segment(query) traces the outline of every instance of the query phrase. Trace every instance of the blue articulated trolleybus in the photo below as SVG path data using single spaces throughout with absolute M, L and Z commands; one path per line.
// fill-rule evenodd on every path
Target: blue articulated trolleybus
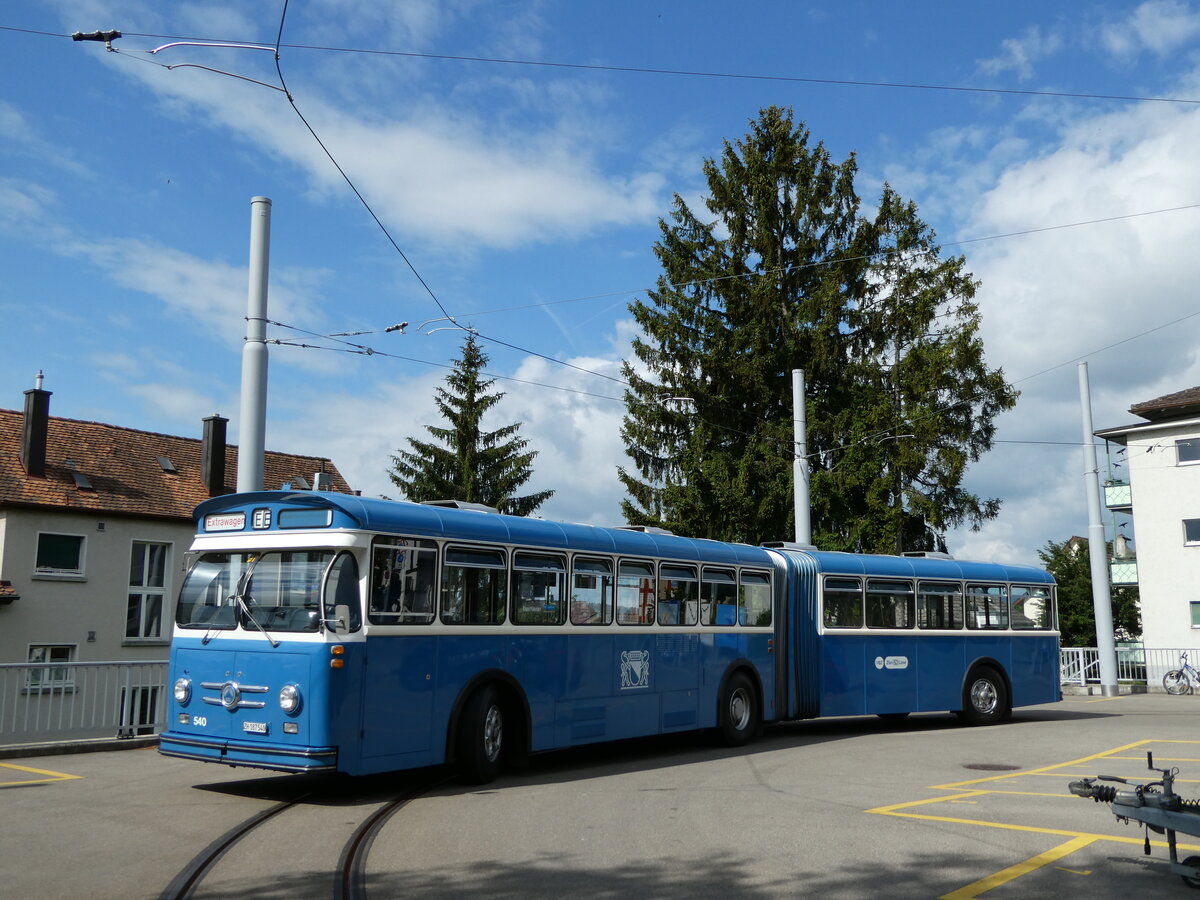
M 785 544 L 760 547 L 686 538 L 652 530 L 590 527 L 503 515 L 480 508 L 376 500 L 324 492 L 262 492 L 215 497 L 196 508 L 198 530 L 177 604 L 171 655 L 172 701 L 160 751 L 170 756 L 292 772 L 336 771 L 359 775 L 452 762 L 478 783 L 490 780 L 505 761 L 556 748 L 668 732 L 716 728 L 734 746 L 750 740 L 765 722 L 827 716 L 899 716 L 918 711 L 953 711 L 974 725 L 1002 721 L 1014 707 L 1060 700 L 1053 580 L 1041 569 L 923 558 L 820 552 Z

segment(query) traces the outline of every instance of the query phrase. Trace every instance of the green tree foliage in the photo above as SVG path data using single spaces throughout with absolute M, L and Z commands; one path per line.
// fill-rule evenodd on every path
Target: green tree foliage
M 965 523 L 975 527 L 998 513 L 999 500 L 979 498 L 961 487 L 967 467 L 992 445 L 994 416 L 1015 404 L 1015 394 L 1000 372 L 985 367 L 974 296 L 977 286 L 960 257 L 940 258 L 933 231 L 918 217 L 916 207 L 885 185 L 873 216 L 861 214 L 854 155 L 839 164 L 786 109 L 763 109 L 743 140 L 725 143 L 720 160 L 705 160 L 708 217 L 700 218 L 678 194 L 654 248 L 663 270 L 654 291 L 629 306 L 643 333 L 632 343 L 636 363 L 625 366 L 627 411 L 622 432 L 632 467 L 618 471 L 628 495 L 622 510 L 631 524 L 657 525 L 690 535 L 755 543 L 793 535 L 791 369 L 805 370 L 814 542 L 822 548 L 882 552 L 939 548 L 942 532 Z
M 1063 542 L 1048 542 L 1039 552 L 1039 556 L 1047 570 L 1053 575 L 1057 583 L 1057 601 L 1062 645 L 1069 647 L 1096 647 L 1097 641 L 1088 543 L 1083 539 L 1074 538 Z M 1117 640 L 1132 640 L 1140 638 L 1141 630 L 1138 589 L 1134 587 L 1114 587 L 1110 590 L 1114 635 Z
M 505 394 L 491 391 L 494 379 L 481 380 L 481 373 L 488 360 L 472 334 L 468 335 L 454 369 L 445 379 L 447 388 L 437 387 L 435 401 L 449 427 L 425 426 L 437 443 L 408 438 L 410 450 L 402 450 L 392 457 L 393 466 L 388 475 L 410 501 L 419 502 L 427 500 L 450 499 L 484 504 L 514 515 L 529 515 L 554 494 L 553 489 L 522 496 L 515 494 L 532 476 L 532 461 L 538 452 L 525 450 L 529 441 L 517 437 L 520 422 L 492 431 L 483 431 L 482 418 Z

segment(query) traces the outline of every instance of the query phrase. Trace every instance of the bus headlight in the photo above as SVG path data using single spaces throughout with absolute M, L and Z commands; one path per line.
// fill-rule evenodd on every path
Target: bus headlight
M 301 693 L 299 687 L 294 684 L 287 684 L 281 688 L 279 695 L 279 704 L 284 713 L 291 715 L 299 711 L 301 704 Z
M 191 680 L 185 677 L 180 677 L 175 682 L 173 686 L 173 694 L 176 701 L 181 705 L 186 705 L 190 699 L 191 691 Z

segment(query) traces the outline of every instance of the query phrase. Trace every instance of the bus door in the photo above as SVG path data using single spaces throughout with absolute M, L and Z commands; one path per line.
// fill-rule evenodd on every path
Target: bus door
M 864 651 L 866 694 L 866 713 L 882 714 L 911 712 L 920 708 L 917 696 L 918 655 L 915 634 L 915 598 L 913 584 L 907 581 L 876 578 L 867 578 L 865 589 L 865 617 L 868 630 L 879 629 L 878 633 L 868 635 Z
M 434 693 L 437 682 L 437 639 L 430 631 L 435 619 L 437 559 L 436 543 L 429 541 L 388 537 L 377 540 L 372 549 L 371 585 L 367 611 L 368 628 L 362 714 L 362 756 L 366 759 L 386 756 L 425 755 L 434 748 L 431 734 Z

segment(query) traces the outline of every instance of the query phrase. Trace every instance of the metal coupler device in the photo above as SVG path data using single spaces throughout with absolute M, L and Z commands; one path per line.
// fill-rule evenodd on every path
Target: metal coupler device
M 1132 819 L 1142 823 L 1146 830 L 1144 853 L 1150 856 L 1151 850 L 1149 831 L 1166 835 L 1169 849 L 1171 873 L 1180 875 L 1186 885 L 1200 890 L 1200 856 L 1190 856 L 1181 862 L 1177 859 L 1176 832 L 1200 836 L 1200 800 L 1185 800 L 1173 791 L 1173 781 L 1179 769 L 1158 769 L 1153 766 L 1153 753 L 1147 752 L 1147 769 L 1161 774 L 1161 780 L 1138 785 L 1120 777 L 1103 775 L 1070 782 L 1069 789 L 1072 794 L 1093 800 L 1098 803 L 1109 803 L 1116 818 L 1127 823 Z M 1114 782 L 1129 786 L 1126 790 L 1100 782 Z

